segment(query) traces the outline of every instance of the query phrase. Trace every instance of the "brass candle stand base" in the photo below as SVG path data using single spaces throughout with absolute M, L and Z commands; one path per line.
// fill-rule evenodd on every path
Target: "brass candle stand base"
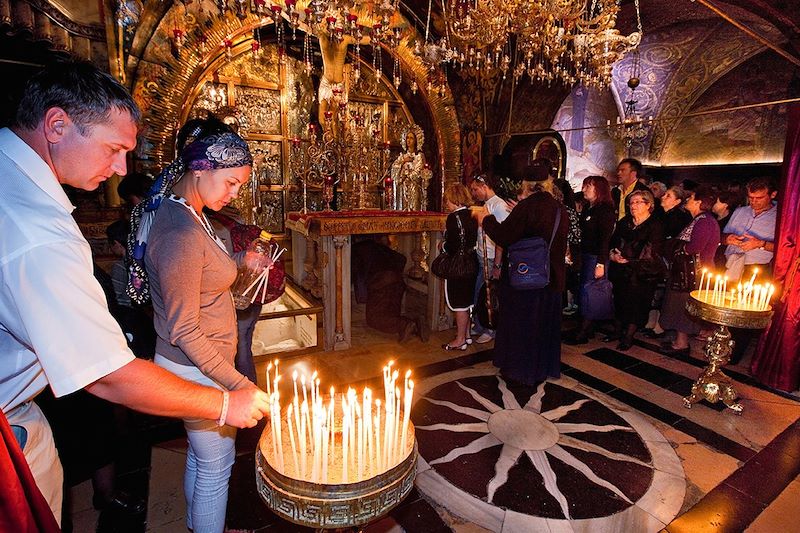
M 409 446 L 406 457 L 389 470 L 367 479 L 350 483 L 317 483 L 289 477 L 279 472 L 271 463 L 271 436 L 268 425 L 262 434 L 256 453 L 256 479 L 258 491 L 263 500 L 274 513 L 291 522 L 318 530 L 359 531 L 361 527 L 380 518 L 400 503 L 409 493 L 413 487 L 417 468 L 417 447 L 414 438 L 413 425 L 410 425 Z
M 713 335 L 708 338 L 704 350 L 707 359 L 709 363 L 693 385 L 689 396 L 683 398 L 686 409 L 704 399 L 712 403 L 721 401 L 735 413 L 740 415 L 743 409 L 742 405 L 736 401 L 737 393 L 731 384 L 731 380 L 721 370 L 729 361 L 735 344 L 731 337 L 728 327 L 759 329 L 766 327 L 772 315 L 771 307 L 763 311 L 740 309 L 719 306 L 708 303 L 701 298 L 702 291 L 693 291 L 686 305 L 687 311 L 693 316 L 717 325 Z

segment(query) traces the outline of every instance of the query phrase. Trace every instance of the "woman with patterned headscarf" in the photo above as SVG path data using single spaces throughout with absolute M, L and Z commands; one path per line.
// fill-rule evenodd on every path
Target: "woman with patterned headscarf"
M 129 247 L 131 280 L 128 287 L 129 294 L 137 303 L 152 297 L 157 337 L 155 363 L 185 379 L 228 391 L 256 386 L 234 368 L 237 343 L 236 315 L 230 288 L 237 275 L 237 266 L 203 213 L 203 207 L 217 211 L 237 197 L 240 187 L 248 182 L 251 174 L 252 158 L 246 143 L 221 122 L 210 119 L 189 121 L 178 135 L 178 157 L 160 175 L 147 200 L 134 209 Z M 230 472 L 235 458 L 235 428 L 204 420 L 184 419 L 188 442 L 184 488 L 187 505 L 186 525 L 191 531 L 220 532 L 224 530 Z

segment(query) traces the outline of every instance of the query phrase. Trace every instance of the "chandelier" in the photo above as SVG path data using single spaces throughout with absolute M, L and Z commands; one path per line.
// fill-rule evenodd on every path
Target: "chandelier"
M 402 37 L 402 29 L 397 23 L 400 18 L 398 14 L 399 0 L 271 0 L 180 0 L 172 14 L 172 26 L 170 37 L 175 50 L 179 50 L 190 42 L 188 38 L 192 36 L 197 46 L 195 51 L 202 56 L 207 50 L 209 42 L 204 29 L 212 24 L 211 18 L 225 18 L 231 13 L 244 22 L 250 16 L 258 17 L 262 25 L 273 21 L 277 38 L 280 58 L 284 56 L 287 25 L 292 37 L 296 38 L 298 28 L 314 36 L 324 35 L 338 44 L 350 38 L 358 58 L 361 44 L 368 42 L 373 48 L 373 56 L 377 47 L 382 45 L 390 48 L 398 46 Z M 255 59 L 260 54 L 259 29 L 255 28 L 252 50 Z M 234 43 L 229 37 L 218 43 L 229 57 Z M 358 70 L 358 60 L 354 64 Z
M 637 113 L 636 105 L 639 101 L 635 99 L 635 92 L 640 83 L 640 80 L 636 71 L 638 61 L 634 60 L 634 72 L 627 84 L 630 90 L 629 98 L 625 102 L 625 109 L 623 118 L 617 117 L 616 125 L 612 125 L 610 119 L 607 123 L 607 127 L 612 138 L 623 143 L 628 154 L 634 142 L 641 141 L 647 137 L 653 120 L 652 116 L 645 119 Z
M 473 73 L 500 74 L 505 78 L 510 69 L 517 80 L 525 75 L 532 79 L 548 82 L 559 81 L 568 85 L 579 83 L 589 86 L 606 86 L 610 83 L 613 64 L 637 47 L 641 40 L 642 32 L 638 0 L 635 0 L 638 31 L 624 37 L 615 27 L 620 0 L 454 0 L 444 8 L 447 30 L 446 45 L 449 51 L 447 59 Z

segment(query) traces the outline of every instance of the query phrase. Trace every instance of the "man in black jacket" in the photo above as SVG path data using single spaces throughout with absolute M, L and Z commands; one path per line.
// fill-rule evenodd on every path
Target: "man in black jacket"
M 612 197 L 618 221 L 628 214 L 628 198 L 630 194 L 637 190 L 645 190 L 650 191 L 648 187 L 640 182 L 639 179 L 643 174 L 642 164 L 639 160 L 632 158 L 625 158 L 618 164 L 617 171 L 618 185 L 612 189 Z

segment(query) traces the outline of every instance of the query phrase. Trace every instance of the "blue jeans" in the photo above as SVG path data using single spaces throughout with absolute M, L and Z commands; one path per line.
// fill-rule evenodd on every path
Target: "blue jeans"
M 191 430 L 187 428 L 188 448 L 184 481 L 184 487 L 187 509 L 187 527 L 198 533 L 222 533 L 225 528 L 225 520 L 231 471 L 235 458 L 235 441 L 236 429 L 230 426 L 224 426 L 220 428 L 201 430 Z
M 223 533 L 225 526 L 229 480 L 235 457 L 235 444 L 236 428 L 227 425 L 220 428 L 214 420 L 184 419 L 188 442 L 184 488 L 186 503 L 186 526 L 198 533 Z M 221 389 L 221 387 L 194 366 L 177 364 L 156 353 L 154 360 L 155 364 L 188 381 Z
M 256 384 L 256 374 L 252 351 L 252 344 L 254 329 L 260 315 L 262 305 L 254 304 L 244 310 L 237 310 L 237 352 L 235 358 L 235 367 L 238 371 L 249 379 L 252 383 Z

